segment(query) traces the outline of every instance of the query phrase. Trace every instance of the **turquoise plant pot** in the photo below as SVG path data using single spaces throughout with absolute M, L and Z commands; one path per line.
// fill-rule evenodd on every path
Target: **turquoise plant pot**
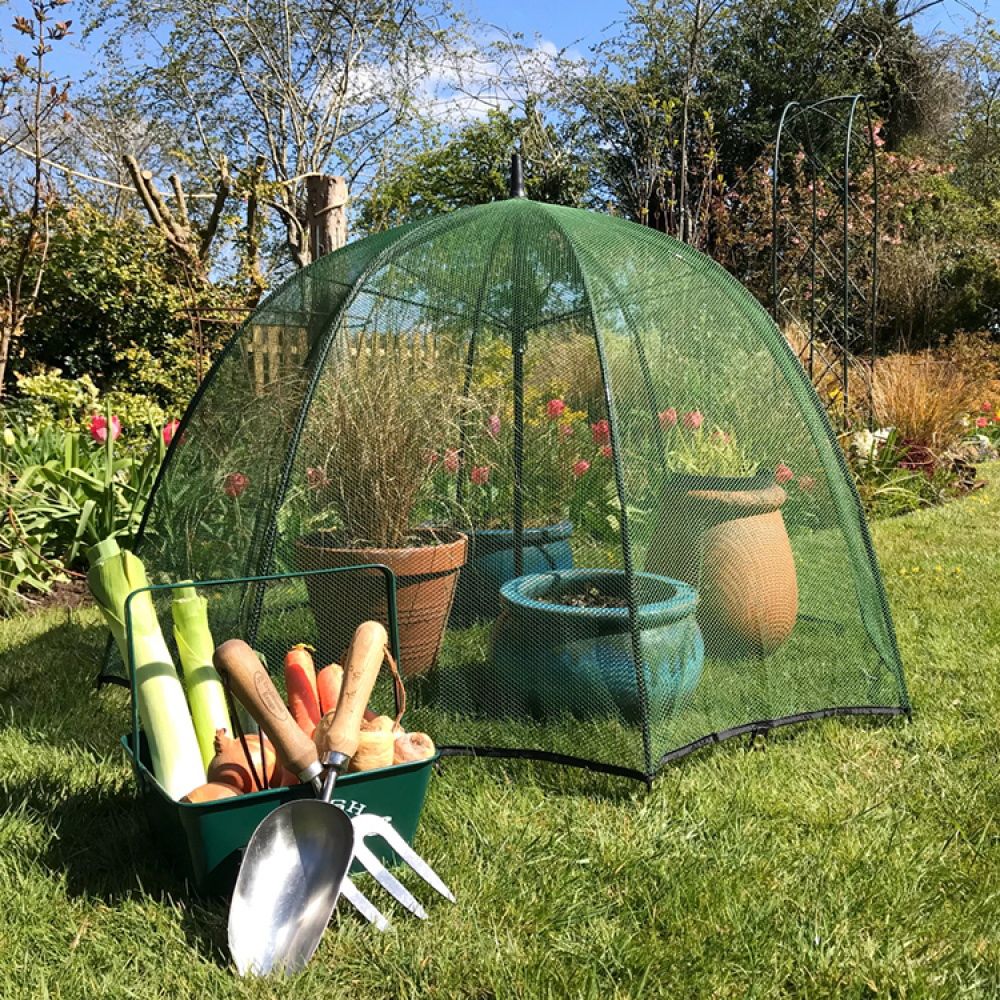
M 635 725 L 666 718 L 679 698 L 689 695 L 700 681 L 705 650 L 696 619 L 697 595 L 692 585 L 649 573 L 633 573 L 639 606 L 637 615 L 638 639 L 645 698 L 640 690 L 628 608 L 573 607 L 551 602 L 553 598 L 595 587 L 601 594 L 627 595 L 626 573 L 621 570 L 573 569 L 516 578 L 500 588 L 503 610 L 494 628 L 489 692 L 490 714 L 551 718 L 567 713 L 579 718 L 616 717 Z
M 514 532 L 511 528 L 462 531 L 469 536 L 469 556 L 460 573 L 449 622 L 450 628 L 466 628 L 478 621 L 494 620 L 501 612 L 500 590 L 503 585 L 516 577 Z M 569 541 L 573 523 L 564 521 L 552 526 L 523 530 L 523 575 L 529 575 L 573 568 L 573 556 Z

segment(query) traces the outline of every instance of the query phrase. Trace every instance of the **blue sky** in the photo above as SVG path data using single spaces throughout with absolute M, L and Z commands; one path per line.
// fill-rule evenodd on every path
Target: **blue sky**
M 529 40 L 536 32 L 560 48 L 580 41 L 577 47 L 582 53 L 599 40 L 602 30 L 617 19 L 625 5 L 606 0 L 493 0 L 480 0 L 475 6 L 483 19 L 513 32 L 522 32 Z M 972 20 L 971 10 L 988 11 L 989 0 L 971 0 L 970 4 L 958 0 L 945 0 L 917 17 L 917 26 L 922 33 L 938 30 L 948 33 L 959 32 L 964 21 Z M 916 5 L 921 6 L 927 0 L 910 0 Z
M 625 0 L 477 0 L 466 0 L 472 14 L 507 31 L 521 33 L 529 43 L 537 35 L 557 48 L 572 47 L 583 56 L 600 40 L 603 31 L 621 18 Z M 943 0 L 917 17 L 916 23 L 922 34 L 937 31 L 955 33 L 972 20 L 975 9 L 990 14 L 989 0 Z M 65 15 L 76 20 L 70 46 L 58 46 L 51 59 L 50 67 L 61 75 L 66 73 L 78 81 L 91 67 L 90 54 L 80 51 L 79 12 L 77 3 L 70 3 Z M 0 50 L 10 50 L 13 39 L 9 24 L 15 13 L 22 13 L 23 0 L 0 0 Z M 908 0 L 912 4 L 922 5 L 928 0 Z M 994 7 L 1000 0 L 993 0 Z

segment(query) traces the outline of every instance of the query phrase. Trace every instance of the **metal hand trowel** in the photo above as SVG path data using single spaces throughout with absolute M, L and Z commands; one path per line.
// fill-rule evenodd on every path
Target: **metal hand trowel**
M 276 969 L 289 976 L 303 969 L 314 954 L 332 914 L 353 857 L 355 840 L 352 822 L 342 810 L 328 801 L 330 784 L 324 802 L 323 771 L 314 743 L 295 723 L 254 651 L 241 640 L 230 640 L 215 650 L 214 666 L 273 743 L 279 760 L 304 782 L 311 782 L 321 799 L 297 800 L 280 806 L 261 821 L 248 844 L 237 879 L 229 916 L 229 947 L 241 975 L 265 975 Z M 335 752 L 328 755 L 328 763 L 339 772 L 357 749 L 360 723 L 384 656 L 385 631 L 374 622 L 359 627 L 344 663 L 344 677 L 340 700 L 327 740 Z

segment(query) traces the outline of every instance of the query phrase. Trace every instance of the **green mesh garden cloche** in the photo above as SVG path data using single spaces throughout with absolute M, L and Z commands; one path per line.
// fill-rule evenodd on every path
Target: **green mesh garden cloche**
M 648 228 L 591 212 L 515 199 L 457 211 L 360 240 L 308 266 L 267 298 L 229 342 L 185 415 L 149 502 L 138 548 L 153 582 L 248 577 L 338 566 L 389 565 L 398 583 L 399 660 L 408 691 L 407 728 L 429 733 L 443 751 L 535 757 L 650 778 L 666 761 L 715 739 L 829 714 L 894 714 L 909 708 L 893 627 L 864 517 L 836 438 L 808 378 L 764 309 L 722 268 L 692 248 Z M 339 573 L 307 576 L 295 590 L 296 614 L 309 619 L 322 663 L 340 658 L 357 623 L 386 614 L 383 577 Z M 267 592 L 247 585 L 240 630 L 253 643 L 269 628 Z M 292 627 L 277 645 L 299 641 Z

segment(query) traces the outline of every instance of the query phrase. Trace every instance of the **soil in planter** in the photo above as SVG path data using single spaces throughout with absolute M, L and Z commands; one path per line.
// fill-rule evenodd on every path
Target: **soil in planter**
M 540 602 L 572 607 L 587 608 L 628 608 L 627 598 L 611 594 L 603 593 L 596 587 L 588 587 L 585 591 L 565 594 L 555 597 L 539 598 Z

